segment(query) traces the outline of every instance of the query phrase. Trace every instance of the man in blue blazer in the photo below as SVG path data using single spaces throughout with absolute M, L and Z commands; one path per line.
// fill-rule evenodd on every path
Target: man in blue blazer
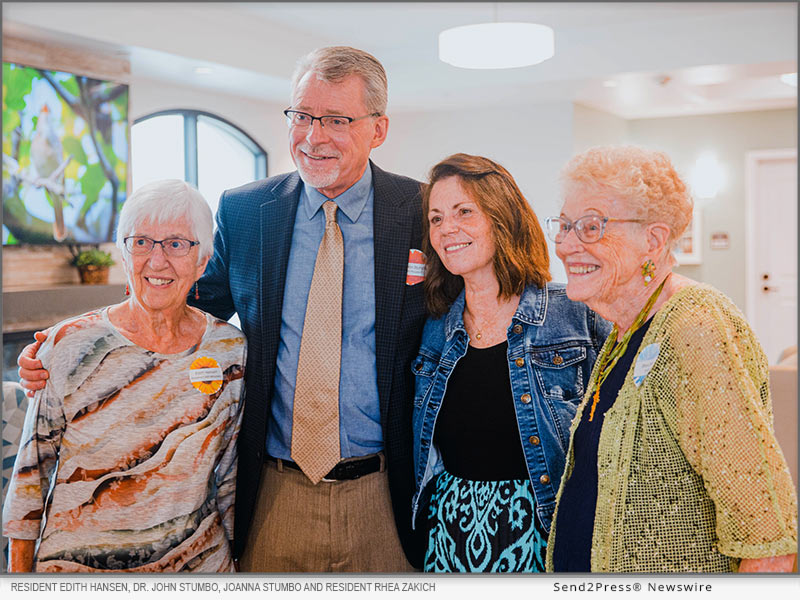
M 291 154 L 298 170 L 224 192 L 219 203 L 214 253 L 199 284 L 199 298 L 190 297 L 190 303 L 225 320 L 237 312 L 248 343 L 244 415 L 238 442 L 239 459 L 235 511 L 234 556 L 247 571 L 403 571 L 422 565 L 422 542 L 411 531 L 413 378 L 410 365 L 417 353 L 424 319 L 423 291 L 418 270 L 421 244 L 420 182 L 383 171 L 368 160 L 371 149 L 382 145 L 388 129 L 386 76 L 382 65 L 368 53 L 344 46 L 315 50 L 299 62 L 293 78 L 291 107 L 287 111 Z M 341 460 L 319 483 L 313 483 L 292 460 L 293 409 L 299 350 L 313 270 L 325 226 L 322 203 L 333 200 L 344 247 L 341 361 L 339 383 L 339 443 Z M 29 390 L 43 387 L 45 376 L 32 344 L 20 355 L 20 374 Z
M 240 435 L 234 553 L 247 571 L 408 571 L 410 563 L 418 566 L 422 557 L 410 529 L 410 500 L 413 488 L 411 421 L 414 385 L 410 365 L 418 349 L 424 317 L 423 285 L 407 285 L 410 251 L 421 248 L 420 182 L 385 172 L 368 160 L 371 149 L 383 143 L 387 132 L 385 71 L 378 61 L 367 53 L 344 46 L 315 50 L 300 62 L 293 78 L 292 104 L 288 112 L 291 155 L 299 171 L 262 180 L 223 193 L 218 207 L 215 252 L 199 284 L 200 299 L 191 302 L 224 320 L 237 312 L 248 341 L 245 411 Z M 337 218 L 344 240 L 344 263 L 341 373 L 339 390 L 341 463 L 316 486 L 291 461 L 292 409 L 300 339 L 316 254 L 326 222 L 320 206 L 327 199 L 338 203 Z

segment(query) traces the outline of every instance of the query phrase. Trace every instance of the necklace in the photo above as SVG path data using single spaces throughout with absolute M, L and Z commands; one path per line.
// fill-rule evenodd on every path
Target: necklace
M 481 329 L 485 329 L 485 325 L 482 327 L 476 328 L 475 338 L 478 340 L 481 340 L 483 336 Z M 477 326 L 476 322 L 473 323 Z
M 625 334 L 622 339 L 601 360 L 598 370 L 592 404 L 590 409 L 589 422 L 593 421 L 595 410 L 599 400 L 599 391 L 601 386 L 605 380 L 626 350 L 629 342 L 633 335 L 645 322 L 648 314 L 652 308 L 661 292 L 666 282 L 666 277 L 650 297 L 643 308 L 637 316 L 632 325 Z M 615 323 L 610 336 L 615 339 L 620 331 Z
M 465 322 L 468 319 L 475 332 L 474 336 L 476 340 L 482 340 L 485 332 L 491 337 L 494 328 L 501 322 L 505 324 L 504 318 L 509 306 L 516 312 L 518 301 L 512 302 L 501 308 L 487 320 L 482 320 L 480 325 L 477 318 L 468 307 L 464 310 Z
M 472 313 L 471 311 L 468 311 L 469 320 L 470 320 L 475 328 L 475 340 L 481 340 L 483 336 L 483 331 L 489 326 L 488 322 L 484 321 L 482 326 L 478 324 L 477 319 Z

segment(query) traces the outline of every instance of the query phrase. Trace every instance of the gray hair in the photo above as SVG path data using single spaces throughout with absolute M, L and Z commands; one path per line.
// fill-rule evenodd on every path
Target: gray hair
M 363 99 L 368 111 L 372 113 L 385 114 L 388 98 L 388 87 L 386 73 L 380 62 L 373 56 L 361 50 L 345 46 L 335 46 L 316 49 L 299 60 L 295 68 L 292 78 L 292 95 L 300 81 L 308 72 L 313 72 L 322 80 L 328 82 L 339 82 L 349 76 L 354 75 L 360 76 L 365 85 Z
M 134 234 L 138 226 L 147 221 L 158 224 L 185 219 L 189 221 L 193 237 L 200 242 L 199 249 L 198 263 L 213 253 L 213 217 L 210 207 L 200 192 L 188 183 L 177 179 L 165 179 L 146 184 L 140 187 L 126 199 L 120 213 L 117 231 L 116 244 L 120 251 L 124 251 L 124 238 Z

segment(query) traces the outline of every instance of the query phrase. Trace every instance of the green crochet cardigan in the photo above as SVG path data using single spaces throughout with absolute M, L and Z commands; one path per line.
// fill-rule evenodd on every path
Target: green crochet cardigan
M 721 572 L 737 570 L 740 559 L 790 554 L 797 552 L 797 499 L 784 457 L 774 437 L 766 356 L 742 314 L 727 296 L 706 285 L 692 285 L 679 290 L 658 310 L 640 347 L 639 354 L 649 347 L 658 356 L 643 380 L 634 381 L 638 354 L 613 406 L 606 413 L 598 448 L 598 493 L 591 554 L 592 572 Z M 570 430 L 573 434 L 594 388 L 596 368 Z M 552 572 L 558 505 L 548 543 L 547 570 Z M 574 455 L 571 441 L 557 502 L 573 467 Z M 614 345 L 609 338 L 601 351 L 601 357 Z

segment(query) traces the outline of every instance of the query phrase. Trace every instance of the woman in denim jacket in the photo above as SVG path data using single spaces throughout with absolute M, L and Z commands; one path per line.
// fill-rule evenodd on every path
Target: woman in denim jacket
M 548 250 L 539 222 L 508 171 L 484 157 L 456 154 L 434 166 L 422 198 L 425 221 L 424 251 L 428 260 L 425 287 L 427 307 L 432 315 L 424 329 L 420 353 L 413 365 L 416 382 L 413 429 L 416 490 L 412 501 L 415 527 L 427 532 L 425 571 L 543 571 L 547 538 L 569 439 L 569 428 L 599 349 L 611 326 L 583 305 L 567 299 L 563 285 L 550 283 Z

